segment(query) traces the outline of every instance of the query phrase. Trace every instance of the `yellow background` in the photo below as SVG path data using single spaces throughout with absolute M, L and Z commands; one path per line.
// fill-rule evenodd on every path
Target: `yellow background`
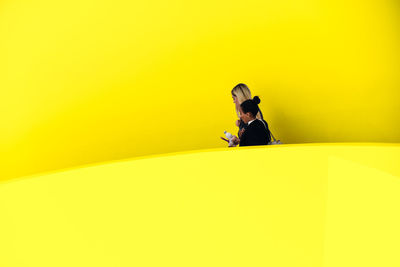
M 0 4 L 0 266 L 326 266 L 399 266 L 400 149 L 398 143 L 400 139 L 400 100 L 399 5 L 394 1 L 289 1 L 172 1 L 4 0 Z M 321 142 L 381 142 L 377 144 L 288 145 L 229 149 L 219 138 L 225 130 L 235 133 L 235 112 L 229 90 L 239 82 L 247 83 L 254 94 L 261 96 L 261 107 L 273 133 L 286 144 Z M 97 163 L 131 157 L 135 159 L 106 163 Z
M 0 180 L 37 172 L 108 160 L 186 150 L 222 147 L 227 145 L 219 139 L 225 129 L 235 134 L 235 114 L 230 91 L 237 82 L 247 83 L 254 94 L 261 96 L 261 107 L 273 133 L 285 143 L 326 142 L 396 142 L 400 141 L 399 114 L 399 9 L 395 1 L 185 1 L 93 1 L 8 0 L 0 2 L 0 159 L 1 163 Z

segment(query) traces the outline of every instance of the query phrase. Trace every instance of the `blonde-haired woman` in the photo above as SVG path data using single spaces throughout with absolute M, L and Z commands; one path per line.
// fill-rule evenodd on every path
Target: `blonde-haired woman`
M 240 138 L 245 129 L 246 125 L 240 118 L 240 106 L 244 101 L 253 99 L 250 90 L 246 84 L 240 83 L 239 82 L 231 91 L 232 97 L 234 101 L 237 115 L 239 119 L 236 122 L 236 126 L 240 127 L 239 128 L 238 136 Z M 256 116 L 256 118 L 263 121 L 263 117 L 261 111 L 259 111 Z

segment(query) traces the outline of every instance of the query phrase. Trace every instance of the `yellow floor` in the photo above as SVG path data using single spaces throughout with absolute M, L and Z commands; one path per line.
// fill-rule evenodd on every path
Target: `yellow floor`
M 121 161 L 0 182 L 0 266 L 175 266 L 371 266 L 400 266 L 400 260 L 400 214 L 400 146 L 387 144 L 316 144 L 312 145 L 289 145 L 249 148 L 208 150 Z

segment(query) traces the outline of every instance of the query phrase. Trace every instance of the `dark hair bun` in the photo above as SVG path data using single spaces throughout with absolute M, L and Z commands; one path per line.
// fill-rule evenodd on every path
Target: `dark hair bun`
M 253 101 L 257 104 L 261 103 L 260 102 L 260 98 L 258 96 L 254 96 Z

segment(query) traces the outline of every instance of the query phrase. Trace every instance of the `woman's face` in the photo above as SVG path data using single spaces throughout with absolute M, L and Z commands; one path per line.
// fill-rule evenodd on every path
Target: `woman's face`
M 234 94 L 232 94 L 233 102 L 234 103 L 237 105 L 239 104 L 238 101 L 238 99 L 236 95 Z
M 250 113 L 244 113 L 241 107 L 239 109 L 240 115 L 240 119 L 246 124 L 251 120 Z

